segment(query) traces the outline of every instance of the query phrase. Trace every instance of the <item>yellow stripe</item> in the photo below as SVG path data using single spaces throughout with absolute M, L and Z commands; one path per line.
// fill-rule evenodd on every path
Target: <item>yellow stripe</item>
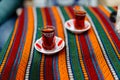
M 58 64 L 60 76 L 60 80 L 69 80 L 67 69 L 67 64 L 66 66 L 67 61 L 66 63 L 66 58 L 65 47 L 62 51 L 61 50 L 59 54 L 58 52 Z M 59 38 L 60 36 L 64 41 L 65 39 L 63 27 L 65 26 L 62 25 L 62 21 L 56 7 L 52 7 L 52 10 L 56 21 L 56 25 Z M 61 35 L 61 33 L 62 33 L 62 34 Z
M 42 56 L 40 67 L 40 80 L 44 80 L 44 65 L 45 55 L 43 53 Z
M 28 59 L 30 54 L 31 44 L 32 46 L 32 41 L 34 30 L 34 22 L 33 11 L 31 7 L 28 7 L 28 29 L 26 37 L 26 41 L 24 47 L 24 48 L 21 59 L 20 63 L 18 67 L 17 75 L 16 76 L 16 80 L 24 80 L 26 68 L 27 67 Z
M 18 20 L 17 18 L 15 25 L 14 32 L 13 32 L 11 40 L 7 50 L 3 61 L 0 67 L 0 75 L 6 62 L 7 58 L 9 54 L 10 49 L 11 49 L 14 38 L 18 27 Z
M 41 62 L 40 67 L 40 80 L 44 80 L 44 64 L 45 56 L 46 55 L 42 54 L 41 60 L 40 64 Z M 43 22 L 44 25 L 43 28 L 46 24 L 46 17 L 44 11 L 44 9 L 42 8 L 40 9 L 42 14 L 43 20 L 44 24 Z
M 84 75 L 85 80 L 89 80 L 88 74 L 87 74 L 83 60 L 80 47 L 78 37 L 76 34 L 76 40 L 78 51 L 79 56 L 80 60 L 81 67 Z
M 88 34 L 91 42 L 94 49 L 94 52 L 96 56 L 97 61 L 101 70 L 103 75 L 104 75 L 104 78 L 110 80 L 114 80 L 114 79 L 111 72 L 110 71 L 109 67 L 106 62 L 103 54 L 100 47 L 96 37 L 93 30 L 91 28 L 89 31 L 89 34 Z M 89 8 L 94 14 L 97 18 L 103 27 L 104 29 L 104 25 L 96 13 L 90 8 Z M 105 32 L 107 33 L 107 36 L 109 36 L 106 30 Z M 109 77 L 108 78 L 108 76 L 109 76 Z
M 78 47 L 78 52 L 80 60 L 80 64 L 84 75 L 85 80 L 88 80 L 89 79 L 88 76 L 87 72 L 85 68 L 85 65 L 84 65 L 82 56 L 80 47 L 78 39 L 78 35 L 75 35 L 76 39 L 77 49 Z M 70 18 L 73 18 L 69 11 L 67 7 L 65 7 L 65 11 L 66 10 L 68 15 L 69 15 Z M 80 8 L 80 7 L 79 6 L 79 8 Z

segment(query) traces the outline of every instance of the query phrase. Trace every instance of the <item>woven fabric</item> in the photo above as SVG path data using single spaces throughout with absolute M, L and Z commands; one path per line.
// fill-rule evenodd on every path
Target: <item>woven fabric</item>
M 110 14 L 111 12 L 116 10 L 116 7 L 108 7 L 104 6 L 92 7 L 83 7 L 79 6 L 80 8 L 85 10 L 87 13 L 86 19 L 90 22 L 91 26 L 90 30 L 87 31 L 81 34 L 74 34 L 69 31 L 65 29 L 64 24 L 67 20 L 74 18 L 74 14 L 73 10 L 71 6 L 67 6 L 65 7 L 60 7 L 38 8 L 34 8 L 30 7 L 24 8 L 23 12 L 22 13 L 17 20 L 14 29 L 0 54 L 0 80 L 33 80 L 82 80 L 86 79 L 95 80 L 115 80 L 120 79 L 120 36 L 119 34 L 115 32 L 115 24 L 111 23 L 109 19 Z M 52 55 L 46 55 L 39 52 L 34 48 L 34 45 L 35 41 L 41 37 L 41 34 L 40 29 L 46 25 L 51 25 L 55 26 L 55 35 L 61 37 L 65 42 L 65 48 L 56 54 Z

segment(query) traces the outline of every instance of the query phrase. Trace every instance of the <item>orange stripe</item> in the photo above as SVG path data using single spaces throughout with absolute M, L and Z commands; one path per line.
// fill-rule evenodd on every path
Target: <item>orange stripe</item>
M 120 55 L 116 47 L 115 46 L 115 45 L 112 40 L 108 32 L 105 27 L 103 22 L 100 20 L 99 16 L 96 15 L 96 16 L 99 20 L 105 32 L 108 37 L 108 38 L 110 41 L 115 51 L 118 58 L 120 59 Z M 105 15 L 109 14 L 111 13 L 108 13 Z M 91 10 L 93 11 L 92 8 Z M 104 12 L 104 11 L 103 10 L 103 12 Z M 95 13 L 95 12 L 94 11 L 94 13 Z
M 44 80 L 44 64 L 45 56 L 46 55 L 42 54 L 41 60 L 40 64 L 41 62 L 40 67 L 40 80 Z M 40 9 L 42 14 L 44 24 L 43 22 L 44 27 L 46 24 L 46 17 L 44 11 L 44 9 L 42 8 Z
M 82 56 L 80 47 L 78 39 L 78 35 L 76 34 L 75 33 L 77 47 L 78 48 L 78 52 L 80 60 L 80 64 L 84 75 L 85 80 L 88 80 L 89 79 L 88 76 L 87 72 L 85 68 L 85 65 L 84 65 Z M 71 15 L 67 7 L 65 7 L 65 11 L 66 10 L 68 15 L 69 15 L 70 18 L 74 18 L 72 16 L 72 13 Z M 79 6 L 79 8 L 80 8 L 80 7 Z
M 0 75 L 6 62 L 7 58 L 9 54 L 9 52 L 11 48 L 15 35 L 18 27 L 18 18 L 16 21 L 14 30 L 12 36 L 10 43 L 7 50 L 3 61 L 1 65 L 0 66 Z
M 103 75 L 104 75 L 104 78 L 110 80 L 114 80 L 114 78 L 111 72 L 110 71 L 109 66 L 107 64 L 103 54 L 100 47 L 96 37 L 93 30 L 91 28 L 89 32 L 89 37 L 91 42 L 94 49 L 94 50 L 96 57 L 97 61 L 99 65 Z M 93 8 L 89 8 L 94 14 L 97 18 L 103 27 L 104 29 L 104 25 L 100 19 L 97 15 L 92 9 Z M 107 34 L 107 36 L 109 36 L 107 32 L 106 29 L 105 31 Z M 108 78 L 108 76 L 109 76 L 109 77 Z
M 104 6 L 100 5 L 99 8 L 108 16 L 106 17 L 110 17 L 110 13 Z M 116 24 L 115 22 L 114 25 Z
M 110 39 L 110 43 L 111 42 L 114 49 L 115 50 L 118 57 L 120 60 L 120 55 L 118 51 L 117 50 L 117 49 L 112 41 L 111 37 Z M 104 12 L 105 12 L 106 15 L 109 15 L 108 17 L 111 15 L 109 14 L 111 13 L 106 10 L 105 9 L 103 6 L 102 8 L 99 8 Z M 109 35 L 108 32 L 107 34 Z M 105 32 L 107 32 L 106 30 Z M 103 11 L 103 9 L 104 9 L 104 10 Z
M 69 80 L 67 69 L 67 64 L 66 66 L 67 61 L 66 63 L 66 58 L 65 47 L 62 51 L 61 50 L 59 54 L 58 52 L 58 65 L 59 69 L 60 77 L 61 80 Z M 62 21 L 56 7 L 52 7 L 52 9 L 56 22 L 56 26 L 58 30 L 57 29 L 58 35 L 58 36 L 62 38 L 64 41 L 65 39 L 64 32 L 63 28 Z M 62 33 L 62 34 L 61 35 L 61 33 Z
M 26 41 L 24 47 L 24 48 L 21 59 L 20 63 L 18 67 L 17 75 L 16 76 L 16 80 L 24 80 L 25 74 L 26 69 L 29 57 L 30 53 L 30 52 L 32 41 L 34 30 L 34 22 L 33 11 L 31 7 L 28 7 L 28 21 L 29 25 L 28 23 L 28 29 L 26 37 Z
M 45 55 L 43 53 L 42 56 L 40 67 L 40 80 L 44 80 L 44 65 Z
M 108 18 L 110 15 L 109 11 L 108 11 L 103 7 L 105 6 L 100 5 L 99 7 L 107 16 Z
M 72 14 L 70 12 L 67 7 L 64 7 L 64 8 L 68 15 L 71 19 L 73 18 Z

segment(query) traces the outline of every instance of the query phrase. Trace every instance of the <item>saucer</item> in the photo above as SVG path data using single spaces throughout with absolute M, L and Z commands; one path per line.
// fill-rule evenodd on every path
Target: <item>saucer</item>
M 54 54 L 60 51 L 64 48 L 65 44 L 64 40 L 63 40 L 59 37 L 55 36 L 55 43 L 56 43 L 55 47 L 51 50 L 47 50 L 42 47 L 42 38 L 38 39 L 35 43 L 34 45 L 36 50 L 39 52 L 49 55 L 52 54 Z
M 71 19 L 67 21 L 66 21 L 64 25 L 65 27 L 65 28 L 74 33 L 78 33 L 76 34 L 82 33 L 90 29 L 91 26 L 89 22 L 85 20 L 85 27 L 82 29 L 76 29 L 74 26 L 74 20 L 76 19 Z

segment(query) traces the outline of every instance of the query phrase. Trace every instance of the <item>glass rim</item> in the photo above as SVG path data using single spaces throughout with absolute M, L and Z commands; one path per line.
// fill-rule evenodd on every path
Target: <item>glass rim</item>
M 86 11 L 85 10 L 77 9 L 73 8 L 73 10 L 75 13 L 80 12 L 83 14 L 86 14 Z
M 53 29 L 49 32 L 54 32 L 55 30 L 54 26 L 50 25 L 46 25 L 46 26 L 41 28 L 41 32 L 46 32 L 44 31 L 42 30 L 44 29 Z
M 43 26 L 42 28 L 42 26 L 39 28 L 37 29 L 40 30 L 47 28 L 51 28 L 55 29 L 55 27 L 51 25 L 47 25 Z

